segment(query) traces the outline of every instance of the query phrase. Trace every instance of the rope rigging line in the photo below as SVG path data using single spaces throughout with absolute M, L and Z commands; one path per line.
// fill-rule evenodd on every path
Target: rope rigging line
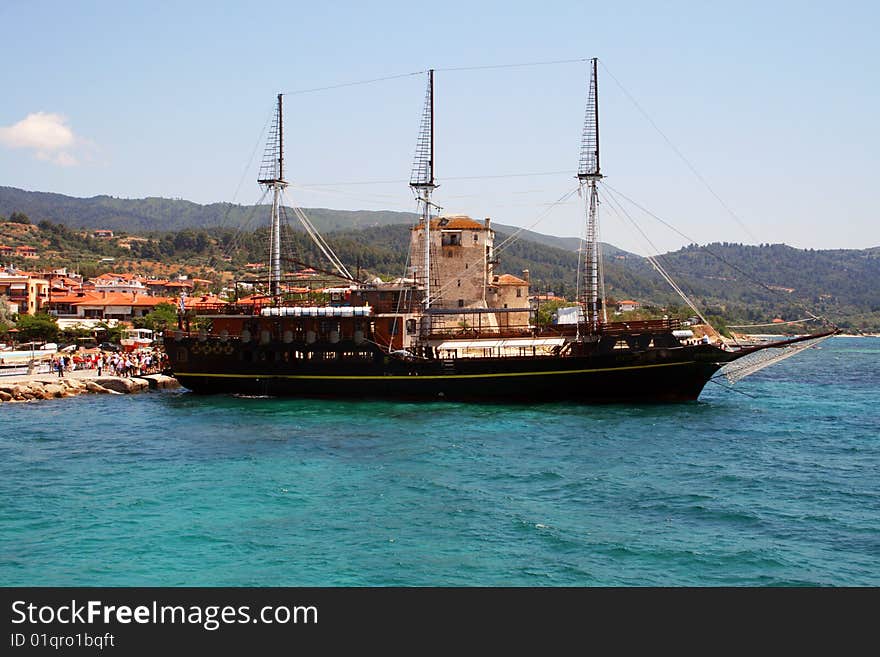
M 341 83 L 320 87 L 301 89 L 282 93 L 282 95 L 298 95 L 338 89 L 347 87 L 364 85 L 422 75 L 429 71 L 422 70 L 362 80 Z M 517 68 L 587 62 L 589 58 L 572 59 L 487 65 L 435 68 L 434 72 L 454 72 L 510 68 Z
M 351 281 L 354 278 L 332 250 L 305 214 L 302 209 L 295 205 L 290 204 L 291 208 L 300 221 L 307 233 L 319 249 L 333 266 L 346 278 Z M 286 196 L 282 191 L 282 199 Z
M 717 385 L 730 392 L 734 392 L 745 396 L 754 399 L 759 399 L 759 397 L 755 395 L 750 394 L 743 391 L 724 384 L 717 380 L 716 381 L 714 377 L 709 379 L 709 382 Z
M 342 197 L 347 200 L 373 204 L 382 204 L 382 211 L 402 213 L 410 213 L 411 209 L 397 203 L 399 197 L 389 195 L 359 194 L 347 192 L 343 190 L 327 189 L 313 189 L 300 185 L 295 185 L 294 189 L 313 194 L 323 195 L 327 197 Z
M 758 351 L 753 352 L 726 364 L 722 368 L 711 380 L 724 376 L 732 385 L 750 375 L 817 345 L 832 336 L 828 334 L 811 339 L 806 339 L 793 344 L 785 344 L 778 346 L 770 345 Z
M 227 206 L 226 211 L 215 229 L 223 229 L 228 227 L 228 218 L 237 198 L 249 170 L 251 170 L 256 153 L 263 142 L 263 138 L 271 121 L 274 110 L 270 112 L 256 141 L 249 160 L 236 187 L 231 200 Z M 204 225 L 201 227 L 208 227 Z
M 363 85 L 404 78 L 421 75 L 427 72 L 425 69 L 418 71 L 381 77 L 370 79 L 336 84 L 322 87 L 303 89 L 287 92 L 282 92 L 282 95 L 299 95 L 337 89 L 347 87 Z
M 493 256 L 496 256 L 514 243 L 522 232 L 530 230 L 536 226 L 557 206 L 566 201 L 578 191 L 577 187 L 563 195 L 544 210 L 530 226 L 519 228 L 511 234 L 497 246 L 493 247 Z M 438 289 L 436 293 L 432 295 L 432 299 L 439 298 L 441 293 L 448 288 L 452 286 L 457 277 L 451 277 L 449 281 Z M 484 255 L 482 254 L 471 262 L 466 263 L 467 267 L 460 269 L 459 272 L 462 273 L 471 265 L 476 265 L 483 261 Z
M 812 321 L 816 321 L 812 318 L 808 317 L 802 319 L 779 322 L 738 325 L 728 325 L 728 328 L 734 328 L 739 329 L 746 328 L 769 327 L 803 323 Z
M 405 282 L 402 286 L 405 290 L 400 294 L 398 294 L 395 315 L 392 325 L 392 331 L 388 338 L 388 346 L 378 345 L 390 351 L 393 338 L 392 336 L 396 333 L 398 324 L 398 317 L 404 304 L 408 306 L 411 299 L 413 288 L 405 286 L 405 283 L 410 265 L 410 249 L 407 248 L 403 274 L 400 279 Z M 416 201 L 416 210 L 412 213 L 418 217 L 418 201 Z
M 706 245 L 699 248 L 725 264 L 751 282 L 763 288 L 769 292 L 797 306 L 814 320 L 824 324 L 834 326 L 833 322 L 814 314 L 802 303 L 786 298 L 781 291 L 774 289 L 751 275 L 712 250 Z M 600 184 L 608 190 L 612 191 L 639 209 L 655 219 L 691 243 L 698 242 L 679 230 L 656 214 L 645 208 L 629 197 L 602 181 Z
M 232 251 L 240 246 L 240 242 L 245 229 L 249 227 L 255 216 L 257 208 L 261 207 L 268 193 L 268 187 L 255 205 L 251 206 L 250 211 L 243 223 L 239 225 L 232 238 L 222 252 L 224 257 L 230 257 Z
M 555 207 L 564 203 L 578 192 L 579 187 L 576 187 L 560 197 L 546 208 L 530 226 L 526 227 L 521 227 L 516 230 L 497 246 L 495 247 L 494 252 L 496 254 L 509 247 L 512 242 L 518 239 L 521 233 L 532 229 L 545 219 L 547 214 L 549 214 Z
M 435 68 L 435 72 L 452 72 L 481 70 L 509 68 L 516 68 L 538 66 L 589 62 L 590 58 L 579 58 L 577 59 L 556 60 L 532 62 L 474 66 Z
M 603 68 L 626 96 L 663 139 L 711 194 L 749 236 L 755 242 L 759 241 L 745 224 L 733 211 L 714 190 L 705 179 L 690 162 L 672 142 L 653 120 L 636 100 L 612 73 L 604 63 L 600 60 Z
M 555 171 L 524 173 L 516 173 L 488 175 L 455 176 L 438 178 L 439 181 L 480 180 L 525 177 L 551 176 L 556 175 L 571 175 L 570 169 L 563 171 Z M 404 184 L 409 182 L 405 179 L 345 182 L 325 183 L 302 183 L 297 186 L 301 187 L 328 187 L 354 185 Z
M 679 286 L 672 278 L 660 263 L 656 256 L 651 255 L 647 255 L 646 258 L 649 262 L 661 276 L 697 315 L 704 324 L 711 327 L 711 325 L 696 305 Z M 608 189 L 606 189 L 606 198 L 609 199 L 609 207 L 616 215 L 619 211 L 640 234 L 652 249 L 656 252 L 657 248 L 646 234 L 637 223 L 631 217 Z

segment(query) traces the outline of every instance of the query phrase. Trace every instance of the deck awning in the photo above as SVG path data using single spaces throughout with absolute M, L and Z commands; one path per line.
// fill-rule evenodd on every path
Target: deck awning
M 556 338 L 514 339 L 478 340 L 467 341 L 455 340 L 451 340 L 443 341 L 434 347 L 438 350 L 475 349 L 499 349 L 522 348 L 540 347 L 544 348 L 564 345 L 566 339 L 562 337 Z

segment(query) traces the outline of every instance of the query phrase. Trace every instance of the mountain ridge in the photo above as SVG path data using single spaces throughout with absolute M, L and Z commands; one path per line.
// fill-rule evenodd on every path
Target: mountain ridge
M 802 317 L 804 305 L 830 317 L 847 317 L 860 326 L 880 328 L 880 246 L 863 249 L 800 249 L 782 244 L 751 245 L 716 243 L 703 246 L 691 245 L 655 257 L 693 300 L 708 313 L 730 317 L 742 323 L 778 317 Z M 216 265 L 236 247 L 250 262 L 265 258 L 266 207 L 219 203 L 202 205 L 189 201 L 151 197 L 143 199 L 121 199 L 104 195 L 83 199 L 57 194 L 0 187 L 0 217 L 17 211 L 27 214 L 33 222 L 65 226 L 68 233 L 43 242 L 45 248 L 71 241 L 74 230 L 106 229 L 144 235 L 150 238 L 132 242 L 129 251 L 91 239 L 79 261 L 100 254 L 156 259 L 171 263 L 200 262 L 204 267 Z M 383 275 L 399 275 L 404 271 L 410 228 L 416 218 L 413 213 L 389 211 L 341 211 L 319 208 L 305 210 L 314 224 L 323 233 L 343 261 Z M 502 263 L 497 271 L 518 274 L 529 268 L 534 291 L 575 296 L 578 238 L 560 238 L 493 222 L 498 246 L 515 231 L 520 238 L 499 249 Z M 658 305 L 683 303 L 654 272 L 651 262 L 639 256 L 603 243 L 608 297 L 636 299 Z M 290 234 L 296 252 L 319 261 L 320 255 L 301 231 Z

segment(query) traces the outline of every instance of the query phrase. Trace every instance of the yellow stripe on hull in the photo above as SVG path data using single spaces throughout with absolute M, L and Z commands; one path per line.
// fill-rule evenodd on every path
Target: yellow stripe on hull
M 637 370 L 688 365 L 693 365 L 696 361 L 684 361 L 682 362 L 606 368 L 598 368 L 571 370 L 477 374 L 416 375 L 290 375 L 269 373 L 263 374 L 240 374 L 183 372 L 175 373 L 176 376 L 185 377 L 238 378 L 321 380 L 410 380 L 414 378 L 423 380 L 440 379 L 446 380 L 455 379 L 503 378 L 517 377 L 583 374 Z

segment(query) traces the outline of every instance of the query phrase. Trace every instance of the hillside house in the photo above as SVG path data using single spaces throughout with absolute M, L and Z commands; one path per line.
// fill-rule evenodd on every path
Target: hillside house
M 49 297 L 49 280 L 24 274 L 16 275 L 0 275 L 0 296 L 6 296 L 13 313 L 33 315 L 42 311 Z
M 177 300 L 168 298 L 151 296 L 141 293 L 113 292 L 103 291 L 99 292 L 82 292 L 57 296 L 53 296 L 49 304 L 50 312 L 60 318 L 103 319 L 101 320 L 113 319 L 121 321 L 130 321 L 134 318 L 142 317 L 153 310 L 156 306 L 162 303 L 168 303 L 175 304 Z

